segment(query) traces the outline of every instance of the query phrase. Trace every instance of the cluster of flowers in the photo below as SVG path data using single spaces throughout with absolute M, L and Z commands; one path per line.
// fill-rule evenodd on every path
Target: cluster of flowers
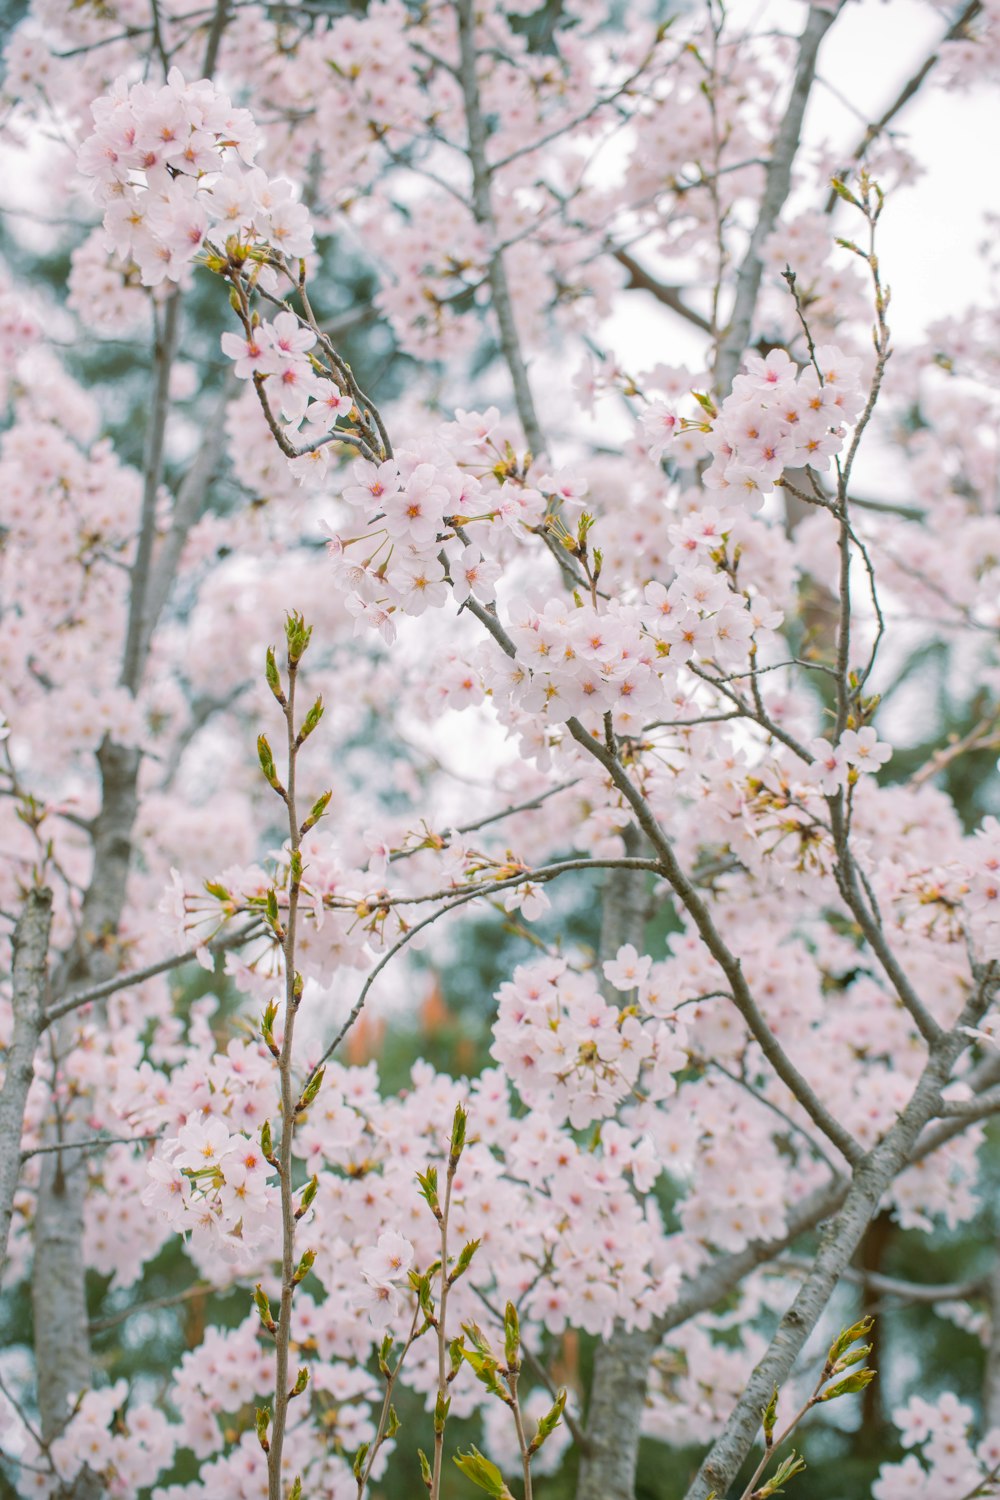
M 904 1408 L 892 1414 L 903 1447 L 921 1450 L 908 1454 L 900 1463 L 882 1464 L 878 1479 L 872 1487 L 872 1500 L 964 1500 L 968 1496 L 993 1494 L 1000 1471 L 1000 1429 L 994 1429 L 975 1447 L 969 1439 L 974 1412 L 951 1392 L 946 1392 L 933 1403 L 915 1395 Z
M 991 816 L 986 818 L 972 840 L 966 846 L 971 858 L 965 874 L 962 903 L 969 920 L 969 925 L 978 956 L 985 960 L 1000 959 L 1000 821 Z
M 223 334 L 221 340 L 223 352 L 235 361 L 234 372 L 239 379 L 269 378 L 268 397 L 291 427 L 301 427 L 308 441 L 320 442 L 339 417 L 350 414 L 353 401 L 330 380 L 323 381 L 315 372 L 309 353 L 317 341 L 312 330 L 302 327 L 292 312 L 281 312 L 271 321 L 257 322 L 249 339 L 230 333 Z M 317 460 L 310 454 L 291 461 L 291 471 L 298 476 L 306 476 Z M 317 452 L 325 458 L 326 449 L 321 447 Z
M 810 742 L 809 749 L 814 759 L 807 773 L 807 779 L 825 795 L 830 796 L 852 784 L 863 773 L 876 773 L 892 756 L 891 746 L 879 740 L 874 727 L 866 726 L 858 730 L 845 730 L 834 747 L 826 739 L 818 738 Z
M 784 349 L 774 349 L 765 357 L 748 353 L 744 372 L 734 379 L 732 390 L 712 419 L 704 440 L 705 451 L 713 457 L 702 478 L 705 487 L 720 492 L 730 501 L 758 510 L 784 470 L 809 466 L 822 473 L 843 447 L 846 426 L 858 416 L 865 402 L 860 359 L 849 357 L 834 345 L 817 347 L 814 361 L 800 371 Z M 657 400 L 646 409 L 641 420 L 650 456 L 656 459 L 670 452 L 673 439 L 687 426 L 672 408 Z
M 44 1500 L 63 1492 L 63 1482 L 70 1483 L 85 1464 L 95 1474 L 108 1474 L 110 1481 L 109 1494 L 114 1497 L 130 1497 L 142 1491 L 150 1476 L 170 1467 L 177 1444 L 177 1432 L 157 1405 L 141 1401 L 129 1407 L 127 1426 L 119 1420 L 119 1413 L 128 1401 L 128 1382 L 122 1379 L 109 1386 L 83 1393 L 72 1421 L 45 1451 L 39 1445 L 34 1430 L 24 1429 L 21 1443 L 23 1467 L 18 1480 L 18 1494 Z M 12 1417 L 11 1434 L 16 1435 L 21 1427 L 20 1418 Z
M 128 87 L 122 78 L 92 106 L 95 129 L 79 149 L 78 169 L 93 181 L 105 208 L 104 231 L 109 249 L 139 267 L 144 286 L 182 281 L 210 234 L 221 248 L 233 238 L 241 248 L 260 243 L 291 257 L 307 256 L 313 248 L 313 233 L 307 210 L 295 199 L 290 181 L 270 178 L 252 163 L 259 139 L 252 116 L 246 110 L 234 109 L 228 96 L 207 80 L 189 83 L 175 67 L 162 88 L 142 83 Z
M 503 984 L 498 993 L 498 1014 L 491 1053 L 515 1083 L 523 1099 L 533 1107 L 545 1107 L 555 1119 L 577 1129 L 612 1115 L 619 1104 L 640 1089 L 646 1098 L 659 1101 L 676 1092 L 675 1074 L 688 1065 L 684 1028 L 677 1021 L 668 1022 L 641 1015 L 634 1006 L 621 1009 L 603 999 L 593 971 L 575 972 L 563 958 L 546 958 L 516 969 L 512 980 Z M 641 982 L 652 963 L 628 946 L 603 966 L 607 983 L 626 993 L 637 989 L 642 1004 Z M 638 1187 L 645 1191 L 659 1173 L 649 1140 L 628 1162 Z
M 367 1311 L 372 1327 L 378 1331 L 399 1323 L 403 1306 L 403 1299 L 399 1284 L 413 1263 L 414 1249 L 411 1242 L 395 1230 L 388 1230 L 378 1236 L 377 1245 L 362 1252 L 359 1258 L 359 1265 L 365 1286 L 359 1295 L 358 1305 Z
M 150 1182 L 142 1196 L 144 1205 L 165 1216 L 176 1233 L 210 1234 L 237 1259 L 245 1260 L 248 1251 L 275 1245 L 278 1228 L 276 1220 L 277 1193 L 268 1181 L 274 1170 L 264 1157 L 260 1142 L 241 1133 L 233 1134 L 219 1115 L 190 1119 L 148 1164 Z

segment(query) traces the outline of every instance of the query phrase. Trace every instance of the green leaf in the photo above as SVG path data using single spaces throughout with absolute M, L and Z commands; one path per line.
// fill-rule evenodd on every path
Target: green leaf
M 874 1326 L 874 1318 L 867 1315 L 856 1323 L 842 1330 L 830 1346 L 827 1363 L 834 1366 L 851 1345 L 868 1336 Z
M 319 1182 L 317 1176 L 313 1175 L 305 1185 L 302 1190 L 300 1201 L 294 1216 L 296 1220 L 301 1219 L 312 1204 L 318 1191 Z
M 510 1494 L 499 1469 L 487 1459 L 473 1446 L 470 1453 L 455 1455 L 453 1461 L 463 1474 L 479 1487 L 498 1500 L 509 1500 Z
M 279 919 L 279 914 L 276 891 L 272 888 L 268 888 L 265 899 L 265 907 L 266 919 L 278 938 L 282 937 L 282 930 Z
M 459 1279 L 468 1268 L 475 1254 L 480 1247 L 481 1242 L 478 1238 L 465 1244 L 457 1259 L 456 1263 L 448 1278 L 449 1286 Z
M 831 187 L 835 194 L 844 201 L 861 210 L 862 205 L 855 195 L 847 188 L 845 183 L 840 179 L 835 177 L 831 179 Z
M 264 1452 L 269 1452 L 270 1446 L 267 1434 L 271 1418 L 271 1411 L 265 1407 L 256 1408 L 255 1419 L 255 1428 L 257 1437 Z
M 293 1284 L 298 1285 L 309 1273 L 315 1260 L 315 1251 L 309 1249 L 303 1253 L 293 1277 Z
M 773 1476 L 759 1489 L 755 1493 L 755 1500 L 769 1500 L 773 1496 L 784 1492 L 782 1487 L 789 1480 L 805 1470 L 806 1466 L 805 1462 L 793 1452 L 790 1456 L 781 1463 Z
M 276 1330 L 277 1326 L 272 1314 L 268 1297 L 263 1291 L 262 1286 L 258 1283 L 253 1294 L 253 1300 L 262 1324 L 268 1332 L 273 1334 Z
M 499 1361 L 491 1354 L 465 1348 L 462 1352 L 463 1357 L 473 1370 L 477 1378 L 489 1392 L 503 1400 L 509 1399 L 500 1384 L 497 1375 L 499 1368 Z
M 508 1301 L 505 1308 L 504 1319 L 505 1349 L 505 1358 L 508 1371 L 515 1372 L 520 1368 L 519 1352 L 520 1346 L 519 1322 L 517 1310 L 513 1303 Z
M 417 1449 L 420 1467 L 421 1477 L 429 1492 L 433 1482 L 432 1472 L 428 1461 L 426 1455 L 422 1449 Z
M 477 1350 L 482 1354 L 492 1358 L 494 1354 L 489 1343 L 479 1326 L 474 1322 L 469 1322 L 462 1325 L 462 1330 Z
M 258 759 L 262 773 L 270 785 L 277 790 L 280 786 L 272 751 L 266 736 L 262 734 L 257 737 L 257 747 Z
M 272 1055 L 277 1058 L 280 1054 L 273 1035 L 273 1028 L 277 1013 L 277 1003 L 272 999 L 266 1007 L 261 1022 L 261 1032 L 262 1038 Z
M 398 1415 L 393 1405 L 390 1403 L 386 1431 L 386 1438 L 391 1440 L 400 1429 L 401 1425 Z
M 466 1139 L 467 1111 L 460 1103 L 456 1108 L 453 1121 L 450 1146 L 449 1166 L 453 1170 L 457 1165 L 463 1151 Z
M 303 616 L 294 610 L 286 616 L 285 628 L 289 667 L 295 668 L 308 647 L 312 632 L 312 627 L 306 626 Z
M 425 1173 L 416 1173 L 421 1194 L 437 1217 L 440 1213 L 439 1204 L 437 1169 L 429 1166 Z
M 822 1402 L 836 1399 L 841 1396 L 858 1393 L 866 1388 L 876 1377 L 877 1371 L 870 1368 L 855 1371 L 823 1392 L 818 1399 Z
M 566 1389 L 561 1389 L 554 1404 L 546 1414 L 539 1420 L 535 1434 L 528 1448 L 529 1455 L 535 1453 L 558 1426 L 563 1414 L 567 1399 L 567 1393 Z
M 771 1446 L 775 1424 L 779 1393 L 777 1385 L 775 1384 L 772 1396 L 766 1408 L 762 1410 L 762 1425 L 767 1445 Z
M 291 1390 L 289 1400 L 302 1394 L 306 1390 L 309 1379 L 309 1368 L 304 1366 L 298 1370 L 295 1383 Z
M 266 652 L 265 667 L 265 675 L 268 686 L 276 699 L 283 708 L 286 704 L 286 699 L 282 687 L 273 647 L 269 647 Z
M 308 1082 L 295 1108 L 296 1115 L 304 1113 L 316 1099 L 324 1077 L 325 1068 L 321 1066 L 312 1076 Z
M 371 1445 L 367 1442 L 360 1445 L 355 1455 L 352 1467 L 355 1479 L 361 1480 L 364 1469 L 365 1460 Z
M 417 1294 L 420 1308 L 426 1318 L 432 1319 L 434 1311 L 433 1299 L 431 1293 L 430 1278 L 429 1274 L 423 1274 L 410 1270 L 408 1274 L 408 1280 L 411 1287 Z
M 300 827 L 300 836 L 305 834 L 318 822 L 325 812 L 332 796 L 332 790 L 327 790 L 315 802 L 309 814 Z
M 296 745 L 301 746 L 314 730 L 322 719 L 324 711 L 322 696 L 319 696 L 308 711 L 296 737 Z

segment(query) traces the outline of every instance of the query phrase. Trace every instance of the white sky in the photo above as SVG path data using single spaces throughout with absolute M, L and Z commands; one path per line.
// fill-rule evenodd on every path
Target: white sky
M 917 183 L 894 191 L 879 226 L 880 260 L 893 294 L 891 324 L 898 341 L 918 340 L 928 324 L 945 315 L 958 313 L 986 292 L 987 278 L 980 246 L 986 235 L 984 214 L 1000 212 L 1000 99 L 994 86 L 944 91 L 932 74 L 892 123 L 894 134 L 927 170 Z M 806 144 L 823 141 L 852 150 L 869 120 L 878 118 L 935 47 L 951 19 L 921 0 L 866 0 L 848 6 L 823 41 L 817 74 L 837 91 L 815 83 L 803 128 Z M 657 313 L 651 297 L 632 296 L 612 324 L 615 351 L 629 369 L 650 366 L 651 320 Z M 797 36 L 804 24 L 805 6 L 792 0 L 738 0 L 729 7 L 735 28 L 746 14 Z M 697 361 L 704 347 L 703 337 L 666 312 L 659 322 L 671 346 L 670 362 Z M 839 209 L 841 226 L 847 226 L 846 209 Z M 836 95 L 856 106 L 857 115 Z

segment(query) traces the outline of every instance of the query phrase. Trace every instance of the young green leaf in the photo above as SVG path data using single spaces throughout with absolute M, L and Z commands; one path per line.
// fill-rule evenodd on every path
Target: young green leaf
M 484 1490 L 496 1500 L 512 1500 L 511 1494 L 504 1481 L 500 1470 L 473 1446 L 470 1453 L 455 1455 L 453 1460 L 462 1473 L 480 1488 Z
M 567 1399 L 567 1393 L 565 1389 L 561 1389 L 554 1404 L 544 1416 L 539 1420 L 535 1434 L 528 1448 L 529 1455 L 533 1454 L 538 1450 L 559 1424 L 564 1411 Z

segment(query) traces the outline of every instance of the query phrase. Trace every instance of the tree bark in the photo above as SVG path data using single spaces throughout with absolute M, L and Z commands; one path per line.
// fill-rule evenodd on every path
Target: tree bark
M 1000 1244 L 994 1251 L 994 1258 L 988 1285 L 988 1299 L 990 1311 L 990 1336 L 983 1382 L 982 1399 L 985 1431 L 1000 1427 Z
M 595 1351 L 586 1422 L 586 1445 L 581 1457 L 575 1500 L 632 1500 L 650 1365 L 660 1337 L 655 1330 L 626 1330 L 619 1324 Z M 647 902 L 646 877 L 642 872 L 616 870 L 609 872 L 602 893 L 602 924 L 599 953 L 601 960 L 612 957 L 622 945 L 630 943 L 643 952 Z M 625 853 L 631 857 L 639 854 L 642 843 L 638 830 L 631 824 L 625 831 Z M 613 990 L 606 997 L 616 1003 L 619 997 Z
M 935 1115 L 955 1060 L 968 1044 L 958 1027 L 933 1049 L 909 1102 L 889 1132 L 855 1170 L 841 1210 L 829 1224 L 810 1271 L 779 1324 L 766 1353 L 755 1368 L 720 1437 L 716 1441 L 686 1493 L 685 1500 L 709 1500 L 709 1495 L 725 1496 L 751 1449 L 760 1427 L 761 1415 L 775 1386 L 782 1387 L 810 1333 L 816 1325 L 879 1206 L 883 1194 L 904 1167 L 921 1131 Z
M 87 1174 L 85 1153 L 72 1149 L 45 1155 L 42 1165 L 35 1222 L 35 1264 L 32 1288 L 39 1415 L 43 1439 L 50 1442 L 64 1428 L 76 1396 L 92 1384 L 84 1257 L 82 1252 Z M 138 751 L 105 742 L 97 753 L 102 779 L 102 806 L 93 828 L 94 864 L 82 910 L 79 940 L 65 964 L 64 982 L 67 986 L 106 981 L 116 972 L 119 961 L 116 936 L 125 901 L 133 828 L 137 809 Z M 56 1077 L 53 1114 L 46 1129 L 46 1144 L 65 1143 L 69 1148 L 92 1133 L 86 1122 L 87 1098 L 64 1097 Z M 74 1046 L 79 1022 L 71 1012 L 52 1027 L 52 1049 L 57 1072 Z M 98 1478 L 85 1468 L 66 1494 L 74 1500 L 90 1500 L 104 1490 Z
M 29 892 L 13 933 L 12 1000 L 14 1028 L 0 1099 L 0 1278 L 4 1269 L 15 1195 L 21 1168 L 21 1141 L 26 1100 L 34 1077 L 34 1065 L 38 1044 L 44 1025 L 48 951 L 52 910 L 52 892 L 46 888 L 36 888 Z

